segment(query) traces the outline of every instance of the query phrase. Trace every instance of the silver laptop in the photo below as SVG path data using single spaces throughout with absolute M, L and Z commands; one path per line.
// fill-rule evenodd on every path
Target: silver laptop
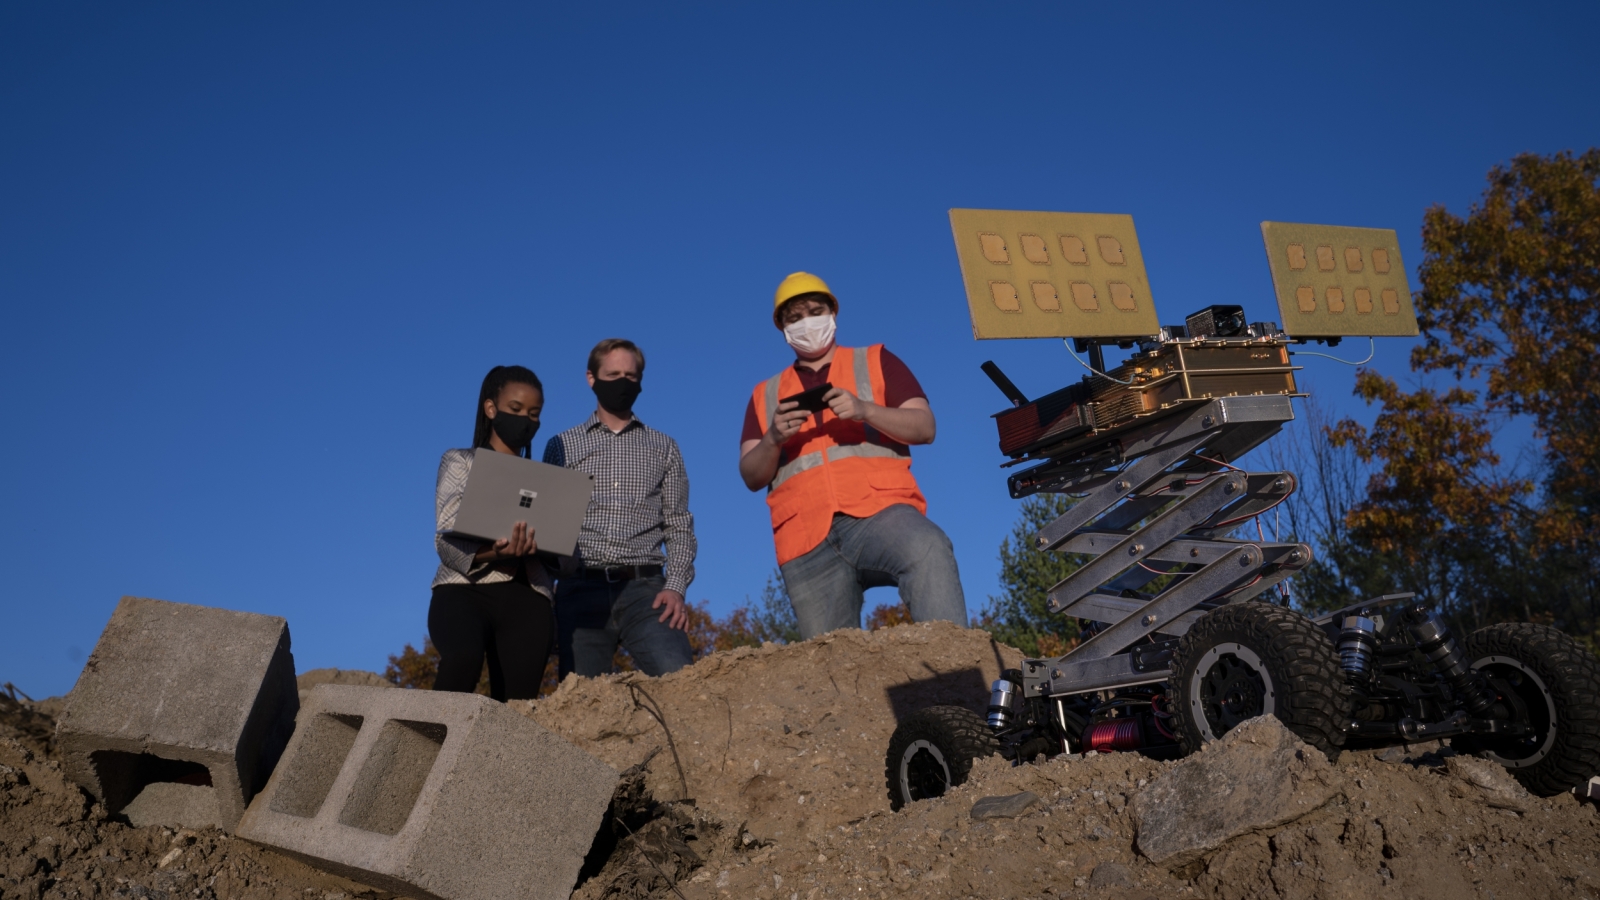
M 538 550 L 569 556 L 575 553 L 576 542 L 593 489 L 593 476 L 580 471 L 542 463 L 485 448 L 476 449 L 474 460 L 451 534 L 489 541 L 509 538 L 516 522 L 525 521 L 533 530 Z

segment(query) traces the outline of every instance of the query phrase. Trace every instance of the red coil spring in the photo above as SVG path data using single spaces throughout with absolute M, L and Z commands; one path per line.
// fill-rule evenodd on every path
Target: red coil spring
M 1085 733 L 1084 740 L 1089 751 L 1107 752 L 1136 750 L 1143 746 L 1142 733 L 1137 719 L 1130 717 L 1100 722 L 1090 727 Z

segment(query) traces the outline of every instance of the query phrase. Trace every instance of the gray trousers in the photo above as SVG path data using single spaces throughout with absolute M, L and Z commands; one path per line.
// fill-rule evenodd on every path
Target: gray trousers
M 780 567 L 803 640 L 840 628 L 860 628 L 866 588 L 896 585 L 914 621 L 946 620 L 967 627 L 967 614 L 952 544 L 943 531 L 910 505 L 896 504 L 870 517 L 858 519 L 840 514 L 834 517 L 828 536 L 816 548 Z

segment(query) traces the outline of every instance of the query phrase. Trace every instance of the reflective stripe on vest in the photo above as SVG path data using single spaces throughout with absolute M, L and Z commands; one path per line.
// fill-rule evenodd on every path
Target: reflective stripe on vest
M 768 492 L 795 475 L 821 465 L 826 461 L 857 457 L 869 457 L 909 459 L 909 453 L 869 441 L 880 432 L 870 426 L 865 426 L 869 442 L 865 443 L 832 447 L 827 450 L 808 453 L 780 466 L 768 488 Z M 852 348 L 852 358 L 857 397 L 867 402 L 874 402 L 869 363 L 869 347 Z M 767 380 L 765 386 L 765 398 L 768 415 L 767 428 L 771 428 L 775 420 L 782 376 L 781 372 Z
M 854 457 L 882 457 L 902 459 L 910 459 L 909 454 L 882 445 L 864 444 L 837 446 L 827 450 L 806 454 L 779 468 L 773 480 L 768 487 L 769 492 L 794 475 L 823 464 L 825 460 L 833 461 Z

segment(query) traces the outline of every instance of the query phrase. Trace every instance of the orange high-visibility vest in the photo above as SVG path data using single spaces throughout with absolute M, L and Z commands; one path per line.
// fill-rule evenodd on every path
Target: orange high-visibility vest
M 767 492 L 778 562 L 782 565 L 816 548 L 827 537 L 835 512 L 863 519 L 896 504 L 907 504 L 926 514 L 926 501 L 910 471 L 910 449 L 861 422 L 841 420 L 829 409 L 808 418 L 799 431 L 781 448 L 779 466 Z M 885 386 L 881 360 L 882 344 L 863 348 L 836 347 L 830 366 L 828 383 L 848 390 L 869 403 L 884 397 Z M 799 376 L 792 366 L 754 387 L 753 402 L 758 419 L 770 428 L 780 399 L 803 391 Z

